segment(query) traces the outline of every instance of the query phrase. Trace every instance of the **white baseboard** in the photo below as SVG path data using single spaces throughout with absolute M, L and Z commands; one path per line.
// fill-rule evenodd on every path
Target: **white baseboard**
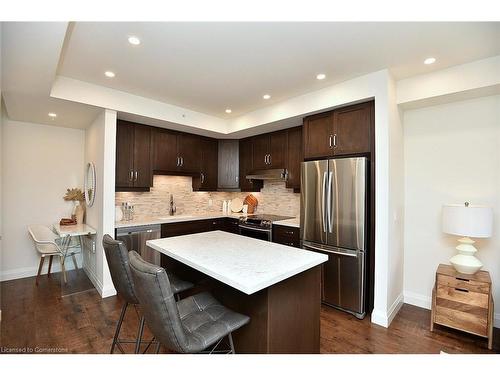
M 426 309 L 430 310 L 432 305 L 431 296 L 428 296 L 408 291 L 404 291 L 404 303 L 405 303 Z M 493 322 L 494 327 L 500 328 L 500 313 L 494 313 L 494 324 Z
M 38 264 L 37 266 L 17 268 L 16 269 L 4 270 L 0 271 L 0 281 L 5 281 L 19 279 L 36 276 L 38 271 Z M 61 271 L 60 264 L 57 259 L 53 261 L 51 272 L 53 273 Z M 42 271 L 41 275 L 46 275 L 48 271 L 48 259 L 46 259 Z M 72 262 L 66 262 L 66 270 L 73 270 L 74 267 Z M 81 267 L 82 262 L 82 258 L 77 256 L 77 261 Z
M 117 294 L 117 293 L 114 287 L 112 286 L 105 289 L 103 286 L 102 282 L 98 279 L 94 272 L 88 268 L 85 267 L 84 270 L 96 289 L 98 291 L 102 298 L 106 298 Z
M 388 328 L 392 322 L 392 321 L 399 311 L 403 304 L 403 294 L 400 294 L 389 308 L 387 312 L 380 311 L 376 310 L 373 310 L 371 316 L 371 322 L 386 328 Z

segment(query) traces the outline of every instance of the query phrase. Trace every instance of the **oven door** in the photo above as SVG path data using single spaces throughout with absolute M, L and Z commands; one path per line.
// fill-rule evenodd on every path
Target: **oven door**
M 272 233 L 270 229 L 268 229 L 258 228 L 242 224 L 239 224 L 239 234 L 245 236 L 250 237 L 267 241 L 272 241 Z

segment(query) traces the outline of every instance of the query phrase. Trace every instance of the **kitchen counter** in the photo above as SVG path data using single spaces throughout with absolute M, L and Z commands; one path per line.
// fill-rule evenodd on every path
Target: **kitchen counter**
M 293 248 L 283 245 L 220 231 L 214 231 L 146 241 L 148 246 L 217 280 L 247 294 L 251 294 L 275 284 L 285 279 L 316 266 L 328 260 L 326 255 L 315 252 Z
M 115 228 L 124 228 L 147 225 L 161 224 L 191 221 L 222 218 L 232 218 L 237 219 L 243 215 L 243 213 L 224 214 L 221 212 L 216 212 L 212 213 L 187 215 L 178 215 L 158 217 L 144 218 L 127 221 L 119 221 L 115 222 Z M 300 227 L 299 219 L 296 218 L 273 222 L 276 223 L 274 224 L 292 227 Z
M 326 255 L 247 237 L 220 231 L 213 231 L 147 241 L 148 246 L 162 253 L 162 265 L 182 279 L 191 281 L 197 285 L 196 293 L 203 291 L 208 291 L 225 306 L 250 317 L 250 322 L 233 333 L 236 353 L 319 353 L 320 335 L 320 300 L 321 264 L 329 259 Z M 189 290 L 181 298 L 190 294 Z

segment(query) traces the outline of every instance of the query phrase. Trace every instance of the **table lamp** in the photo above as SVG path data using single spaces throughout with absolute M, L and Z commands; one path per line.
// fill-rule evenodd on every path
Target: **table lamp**
M 474 274 L 483 267 L 482 263 L 474 255 L 478 250 L 472 245 L 476 242 L 469 237 L 478 238 L 486 238 L 491 237 L 492 231 L 493 213 L 490 207 L 471 205 L 467 201 L 465 204 L 457 205 L 444 205 L 442 212 L 442 228 L 444 233 L 446 233 L 463 237 L 458 240 L 459 244 L 456 248 L 459 253 L 451 258 L 450 262 L 459 273 L 468 274 Z

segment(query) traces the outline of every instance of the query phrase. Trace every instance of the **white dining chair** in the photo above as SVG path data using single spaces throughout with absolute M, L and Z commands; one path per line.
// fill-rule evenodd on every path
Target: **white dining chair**
M 40 256 L 40 261 L 36 278 L 36 284 L 38 287 L 38 282 L 42 269 L 44 263 L 45 257 L 49 256 L 49 261 L 48 276 L 50 276 L 53 256 L 58 256 L 60 261 L 64 282 L 67 282 L 66 272 L 64 263 L 65 257 L 60 247 L 56 242 L 59 238 L 49 227 L 42 225 L 28 225 L 28 231 L 35 244 L 35 247 Z

